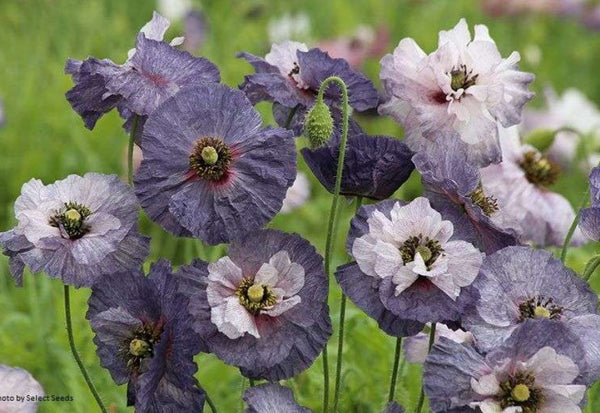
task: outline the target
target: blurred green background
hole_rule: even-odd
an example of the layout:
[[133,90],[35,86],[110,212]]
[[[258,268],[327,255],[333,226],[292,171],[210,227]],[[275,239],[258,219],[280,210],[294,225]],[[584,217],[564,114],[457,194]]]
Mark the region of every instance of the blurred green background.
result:
[[[124,174],[124,156],[127,140],[115,110],[100,120],[93,132],[84,128],[82,121],[71,109],[63,94],[73,85],[71,79],[62,72],[67,57],[82,59],[90,55],[123,63],[140,27],[151,18],[154,1],[94,0],[0,0],[0,94],[5,106],[6,125],[0,130],[0,231],[9,230],[15,224],[13,205],[23,183],[35,176],[48,183],[72,173],[83,174],[88,171]],[[234,55],[241,50],[263,56],[270,48],[267,31],[268,22],[287,13],[304,12],[310,18],[311,31],[300,40],[311,44],[324,39],[353,34],[358,26],[386,27],[391,35],[385,52],[391,52],[402,37],[413,37],[428,53],[436,47],[438,30],[451,29],[462,16],[471,24],[486,23],[503,56],[516,49],[522,53],[522,69],[537,74],[532,88],[538,93],[548,84],[560,91],[575,86],[596,102],[600,102],[600,36],[573,20],[550,16],[491,17],[483,13],[478,2],[471,0],[433,1],[305,0],[301,2],[245,0],[211,0],[193,4],[204,13],[208,24],[205,46],[198,52],[220,66],[223,82],[235,88],[252,68]],[[35,376],[48,394],[75,396],[73,403],[41,403],[40,412],[96,412],[96,406],[68,350],[64,322],[62,284],[45,276],[26,274],[24,288],[16,288],[8,272],[7,259],[0,257],[0,363],[25,368]],[[341,412],[380,412],[386,401],[395,340],[379,331],[375,323],[349,303],[347,315]],[[114,411],[125,411],[125,386],[117,387],[98,362],[90,328],[84,317],[89,290],[83,288],[72,293],[74,326],[77,346],[106,404]],[[199,379],[221,412],[240,412],[242,386],[247,386],[235,368],[224,364],[211,355],[198,355]],[[269,226],[301,234],[323,251],[330,196],[311,176],[312,190],[311,202],[291,214],[278,216]],[[142,230],[153,237],[151,261],[166,256],[176,265],[189,262],[196,255],[193,241],[175,239],[142,216]],[[320,359],[308,370],[287,383],[293,387],[299,402],[317,411],[321,411],[322,367]],[[419,393],[420,366],[405,364],[395,399],[410,410],[414,407]],[[588,183],[585,173],[570,170],[555,187],[577,204]],[[402,137],[402,130],[389,119],[362,118],[358,119],[368,131]],[[353,206],[344,202],[334,264],[342,264],[346,259],[343,244]],[[568,264],[579,271],[598,246],[588,245],[570,253]],[[417,174],[396,196],[409,200],[421,193]],[[339,289],[332,283],[330,304],[334,327],[338,327]],[[366,62],[362,69],[378,84],[378,58]],[[600,391],[590,391],[587,412],[600,411]],[[224,253],[223,247],[201,250],[200,257],[214,260]],[[328,345],[332,377],[338,338],[335,333]],[[166,39],[182,34],[183,24],[175,21]],[[272,122],[269,104],[259,104],[267,122]],[[530,105],[541,105],[543,100],[537,97]],[[299,160],[300,169],[307,170]]]

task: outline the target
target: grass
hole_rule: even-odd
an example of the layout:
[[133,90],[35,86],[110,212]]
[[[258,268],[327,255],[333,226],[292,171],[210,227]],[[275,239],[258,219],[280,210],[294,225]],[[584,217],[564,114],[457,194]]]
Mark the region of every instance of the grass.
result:
[[[72,173],[82,174],[88,171],[124,174],[124,156],[128,142],[115,112],[103,117],[92,132],[85,129],[80,118],[71,109],[63,95],[73,83],[62,71],[66,58],[106,57],[123,63],[139,28],[151,17],[153,3],[116,0],[3,0],[0,4],[0,66],[0,94],[5,104],[7,123],[0,131],[0,231],[14,226],[13,205],[22,184],[34,176],[48,183]],[[440,1],[340,1],[307,0],[296,2],[214,0],[201,2],[210,26],[205,47],[200,53],[219,65],[224,83],[235,87],[251,69],[249,65],[233,56],[242,49],[260,55],[269,49],[266,31],[267,21],[286,12],[306,11],[311,19],[313,31],[309,41],[349,34],[360,24],[387,26],[391,31],[390,52],[401,38],[411,36],[427,51],[435,49],[438,30],[451,28],[463,15],[472,23],[487,23],[503,55],[538,47],[541,54],[539,65],[524,59],[522,69],[536,73],[534,88],[538,93],[548,84],[559,90],[575,86],[600,103],[600,77],[596,75],[600,57],[600,38],[572,21],[536,16],[494,19],[482,14],[476,2],[468,0]],[[22,367],[30,371],[42,384],[48,394],[74,396],[73,403],[41,403],[40,412],[95,412],[95,404],[70,354],[64,325],[62,284],[43,275],[25,275],[25,286],[17,289],[8,273],[7,261],[0,257],[0,363]],[[341,408],[343,412],[381,412],[387,397],[395,340],[381,332],[373,321],[348,302]],[[89,290],[72,291],[73,319],[77,346],[105,402],[115,411],[126,411],[124,386],[115,386],[107,371],[100,367],[89,325],[84,318]],[[198,378],[222,412],[240,412],[240,391],[245,384],[236,369],[217,360],[213,355],[198,355]],[[330,200],[328,193],[312,179],[312,201],[293,214],[277,216],[269,227],[298,232],[324,252],[324,228]],[[197,256],[213,260],[224,253],[223,247],[197,252],[192,240],[177,240],[142,216],[142,231],[152,236],[151,261],[167,256],[177,266]],[[301,403],[319,412],[321,403],[321,359],[308,370],[289,382]],[[410,411],[415,405],[419,394],[420,366],[405,364],[399,379],[396,399]],[[555,187],[576,204],[588,183],[581,172],[569,171]],[[346,260],[343,243],[353,208],[344,202],[333,263],[337,266]],[[389,119],[359,119],[368,132],[401,136],[402,130]],[[595,244],[569,253],[568,265],[580,271],[595,251]],[[421,192],[416,174],[396,196],[410,200]],[[338,326],[339,288],[332,281],[330,305],[333,325]],[[365,64],[366,73],[377,83],[379,63],[373,60]],[[600,405],[600,391],[590,391],[588,413]],[[336,334],[329,344],[331,373],[335,364]],[[267,122],[271,121],[269,105],[260,104]],[[168,32],[171,37],[181,32],[177,25]],[[541,105],[540,97],[531,104]],[[300,169],[307,171],[300,158]],[[600,291],[597,280],[593,286]]]

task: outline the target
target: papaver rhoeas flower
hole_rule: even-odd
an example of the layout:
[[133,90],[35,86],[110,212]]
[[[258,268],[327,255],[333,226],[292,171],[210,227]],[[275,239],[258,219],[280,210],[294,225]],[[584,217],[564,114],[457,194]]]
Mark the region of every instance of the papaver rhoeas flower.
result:
[[454,233],[457,238],[470,242],[482,251],[488,254],[507,246],[517,244],[516,234],[513,228],[517,225],[504,211],[503,205],[496,199],[495,194],[482,184],[478,169],[473,165],[469,163],[467,153],[462,148],[465,144],[446,135],[440,135],[437,142],[429,144],[427,151],[416,154],[413,158],[416,169],[421,173],[425,196],[430,199],[431,205],[442,214],[443,218],[451,221],[454,225]]
[[209,264],[197,260],[190,266],[181,267],[180,273],[191,283],[187,290],[191,295],[190,309],[195,321],[194,328],[206,339],[210,350],[227,363],[239,367],[243,375],[253,379],[280,380],[292,377],[310,366],[322,350],[331,333],[331,329],[327,299],[328,284],[321,258],[313,247],[298,235],[282,233],[274,230],[263,230],[248,234],[243,240],[230,244],[229,255]]
[[[279,110],[287,111],[289,116],[291,110],[295,111],[288,126],[286,116],[275,116],[281,126],[288,127],[300,134],[305,111],[314,104],[321,83],[330,76],[339,76],[346,84],[348,89],[349,101],[350,106],[359,111],[363,111],[376,107],[379,100],[378,94],[371,81],[359,72],[351,68],[345,60],[332,58],[326,53],[317,48],[309,49],[305,44],[291,41],[287,41],[273,45],[270,52],[263,58],[243,52],[237,55],[248,61],[254,68],[257,73],[245,76],[245,81],[240,87],[247,95],[253,104],[263,101],[275,102],[280,105]],[[332,104],[340,101],[339,87],[332,85],[324,95],[326,102]]]
[[295,401],[293,393],[291,389],[275,383],[270,383],[251,387],[245,391],[243,398],[249,407],[243,413],[312,413],[310,409],[301,406]]
[[187,88],[162,104],[149,118],[145,126],[141,145],[143,160],[134,178],[136,194],[148,215],[165,229],[179,236],[195,236],[210,244],[228,242],[263,226],[280,210],[287,188],[291,186],[296,176],[296,151],[291,132],[280,128],[261,128],[262,119],[242,92],[222,85],[206,85],[199,87]]
[[600,370],[600,317],[598,313],[598,299],[587,284],[571,270],[567,268],[549,252],[525,247],[508,247],[485,258],[478,277],[469,288],[477,291],[478,298],[465,307],[461,324],[474,335],[477,347],[486,352],[500,345],[522,323],[531,319],[535,322],[546,319],[564,326],[577,335],[592,365]]
[[[45,394],[42,387],[29,372],[20,368],[15,368],[0,364],[0,395],[5,396],[0,398],[0,412],[4,412],[9,413],[13,412],[28,413],[37,413],[38,398],[42,398]],[[20,396],[26,398],[23,400],[16,400],[16,396]]]
[[385,56],[381,61],[382,68],[380,74],[388,99],[379,109],[380,113],[394,117],[405,129],[407,145],[415,152],[422,152],[428,140],[434,141],[439,133],[451,132],[455,138],[464,141],[469,162],[481,166],[500,161],[501,156],[496,127],[496,120],[506,127],[518,124],[521,120],[522,107],[535,95],[526,88],[535,76],[531,74],[518,71],[519,54],[515,51],[506,59],[502,58],[494,42],[490,37],[486,25],[475,25],[475,35],[472,41],[466,21],[462,18],[452,30],[439,32],[438,49],[427,56],[411,37],[403,39],[393,53]]
[[589,176],[589,182],[591,202],[591,208],[582,209],[580,217],[579,226],[584,235],[593,240],[600,241],[600,167],[594,167]]
[[[422,332],[414,336],[408,337],[404,340],[403,347],[405,358],[409,363],[423,363],[425,360],[429,350],[429,334]],[[442,324],[436,325],[435,338],[435,342],[437,342],[441,336],[458,343],[473,343],[473,335],[469,332],[461,329],[453,330]]]
[[[526,108],[523,113],[522,131],[528,133],[538,129],[546,129],[555,130],[566,127],[571,128],[581,134],[600,138],[598,131],[600,127],[600,111],[581,91],[572,88],[564,91],[560,98],[552,88],[545,91],[546,108],[542,110]],[[580,137],[577,133],[570,131],[562,131],[556,134],[554,141],[545,154],[562,164],[568,164],[575,156]]]
[[291,187],[287,190],[280,213],[289,213],[300,207],[306,203],[310,196],[310,184],[308,179],[304,173],[298,171],[294,182]]
[[[505,216],[510,217],[513,226],[521,242],[532,242],[538,246],[561,246],[574,219],[575,213],[568,200],[561,195],[547,189],[558,179],[560,172],[559,167],[530,145],[521,145],[517,127],[506,129],[499,127],[503,159],[501,163],[484,168],[480,171],[482,185],[488,191],[502,204],[502,211]],[[571,241],[576,244],[583,242],[581,232],[577,229]]]
[[[353,126],[349,132],[346,150],[340,193],[347,196],[360,196],[378,200],[389,198],[409,177],[414,168],[411,158],[413,154],[404,143],[399,140],[385,136],[370,136],[363,132],[358,125],[352,122]],[[330,192],[334,193],[337,167],[340,145],[340,139],[334,137],[327,145],[314,149],[304,148],[301,152],[307,164],[322,185]]]
[[386,409],[382,412],[385,413],[404,413],[404,409],[395,402],[390,402],[386,407]]
[[[183,88],[208,83],[218,83],[220,79],[219,71],[216,66],[206,59],[195,57],[186,52],[178,50],[162,40],[169,25],[169,21],[155,12],[151,21],[144,26],[137,37],[135,49],[130,50],[128,60],[122,65],[118,65],[107,59],[101,60],[91,57],[84,61],[69,59],[66,64],[65,72],[72,75],[75,85],[65,96],[75,111],[82,117],[87,128],[93,129],[97,120],[105,113],[117,107],[121,116],[127,120],[125,127],[130,128],[133,115],[141,116],[142,120],[157,108],[159,104]],[[176,38],[174,44],[180,44],[184,39]]]
[[392,335],[404,336],[416,334],[428,322],[457,321],[460,317],[460,309],[457,301],[463,288],[471,284],[477,275],[482,261],[482,253],[466,241],[450,240],[453,234],[453,224],[449,221],[443,221],[440,214],[431,208],[427,199],[420,197],[406,205],[400,201],[389,200],[359,208],[357,216],[353,219],[346,246],[356,261],[338,268],[336,277],[346,295],[370,316],[377,320],[382,330]]
[[194,355],[206,350],[205,344],[192,328],[192,318],[187,310],[188,298],[178,291],[178,278],[172,274],[170,265],[165,259],[152,265],[148,278],[139,270],[113,274],[104,278],[92,288],[87,316],[95,335],[94,340],[102,366],[108,369],[114,381],[118,384],[128,383],[128,405],[135,405],[136,411],[151,412],[179,411],[184,412],[195,412],[202,411],[205,396],[194,377],[197,367],[193,360]]
[[521,412],[554,413],[558,412],[581,413],[586,387],[592,383],[582,378],[581,373],[587,364],[581,349],[573,340],[574,336],[562,326],[547,321],[539,324],[528,322],[519,328],[503,345],[484,356],[471,345],[462,344],[443,338],[432,349],[424,365],[424,389],[433,412],[463,412],[470,411],[514,413]]
[[15,213],[18,223],[14,229],[0,234],[0,242],[4,254],[10,257],[10,270],[17,283],[21,285],[24,266],[28,266],[32,272],[44,271],[53,278],[59,278],[66,284],[78,287],[85,286],[90,287],[104,274],[132,270],[140,267],[148,255],[149,239],[139,234],[137,228],[139,205],[131,188],[114,175],[88,173],[82,177],[73,175],[49,185],[44,186],[40,180],[34,179],[23,185],[21,194],[15,203]]

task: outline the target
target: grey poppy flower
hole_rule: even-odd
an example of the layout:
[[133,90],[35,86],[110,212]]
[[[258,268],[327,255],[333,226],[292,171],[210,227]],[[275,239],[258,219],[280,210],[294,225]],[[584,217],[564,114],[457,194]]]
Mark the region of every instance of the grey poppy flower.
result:
[[44,271],[51,277],[60,279],[66,284],[78,287],[91,286],[104,274],[132,270],[140,267],[148,254],[149,238],[139,234],[137,228],[139,208],[137,200],[131,188],[114,175],[88,173],[82,177],[73,175],[49,185],[44,186],[40,180],[34,179],[23,185],[21,194],[15,203],[15,214],[19,223],[14,229],[0,234],[0,242],[4,254],[10,257],[11,274],[21,285],[24,266],[28,266],[32,272]]
[[562,325],[546,320],[538,324],[529,320],[516,330],[508,340],[485,356],[477,352],[472,345],[459,343],[443,338],[433,347],[424,365],[424,389],[433,412],[497,412],[580,413],[587,385],[592,383],[582,378],[581,373],[586,367],[586,361],[576,337]]
[[152,20],[145,25],[137,36],[136,48],[129,51],[129,59],[122,65],[118,65],[107,59],[100,60],[91,57],[84,61],[68,59],[65,68],[66,73],[72,75],[75,85],[65,96],[75,111],[82,117],[87,128],[93,129],[97,120],[105,113],[117,107],[121,116],[126,120],[125,127],[130,129],[133,115],[142,116],[142,121],[160,105],[163,101],[177,93],[181,88],[208,83],[218,83],[221,79],[216,66],[206,59],[195,57],[186,52],[175,49],[173,45],[181,44],[183,38],[177,38],[170,44],[162,41],[164,34],[169,26],[169,21],[155,12]]
[[288,187],[293,184],[296,174],[296,151],[291,132],[280,128],[261,128],[261,117],[242,92],[220,85],[207,85],[185,89],[166,101],[155,111],[146,124],[141,145],[143,160],[134,178],[136,194],[148,215],[165,229],[179,236],[195,236],[210,244],[228,242],[263,226],[280,210]]
[[463,326],[473,334],[477,347],[486,352],[498,347],[523,322],[531,319],[535,322],[546,319],[562,325],[579,336],[587,356],[590,361],[591,375],[600,375],[600,317],[598,313],[598,299],[587,284],[571,270],[567,268],[549,252],[525,247],[508,247],[485,258],[478,277],[469,288],[477,292],[479,298],[465,308],[462,320]]
[[402,39],[393,53],[382,58],[380,77],[389,100],[379,107],[380,113],[391,116],[403,126],[406,132],[406,144],[417,153],[425,151],[429,142],[436,140],[438,135],[446,133],[466,144],[462,148],[471,164],[480,167],[501,161],[496,120],[506,127],[518,124],[521,119],[522,108],[535,94],[526,89],[534,78],[533,74],[518,71],[519,54],[515,51],[506,59],[502,58],[485,25],[475,25],[475,34],[472,40],[466,20],[462,18],[452,30],[439,32],[438,49],[428,55],[410,38]]
[[[340,193],[347,196],[360,196],[377,200],[382,200],[390,197],[409,177],[414,168],[411,158],[413,154],[404,143],[397,139],[385,136],[370,136],[363,132],[358,125],[352,122],[353,126],[349,132],[346,150]],[[322,185],[330,192],[334,193],[337,166],[339,155],[340,139],[334,138],[325,146],[314,149],[304,148],[301,152],[307,164]]]
[[593,240],[600,241],[600,167],[594,167],[590,173],[589,178],[589,182],[591,201],[591,208],[582,209],[580,217],[579,226],[584,235]]
[[128,405],[135,405],[136,411],[153,412],[175,411],[180,412],[197,412],[202,410],[205,396],[194,377],[197,367],[193,360],[194,355],[206,350],[205,344],[192,328],[192,318],[187,310],[188,298],[178,291],[178,278],[172,274],[170,264],[164,259],[151,266],[148,278],[139,270],[119,273],[104,277],[92,288],[87,316],[95,335],[94,340],[102,366],[108,369],[114,381],[118,384],[128,383]]
[[432,206],[441,213],[444,218],[451,221],[454,225],[456,238],[468,241],[484,252],[488,254],[507,246],[517,244],[515,228],[517,224],[514,219],[503,212],[503,206],[486,187],[482,184],[479,170],[469,162],[466,152],[461,148],[465,144],[447,135],[440,134],[436,142],[429,144],[426,151],[418,153],[412,158],[417,170],[421,173],[425,196],[430,199]]
[[181,267],[180,272],[191,284],[185,289],[191,295],[190,311],[194,317],[194,327],[207,342],[210,350],[227,363],[239,367],[243,375],[253,379],[280,380],[292,377],[310,366],[322,350],[331,333],[331,328],[327,300],[328,284],[321,257],[307,241],[294,234],[287,234],[273,230],[263,230],[249,234],[241,240],[230,244],[229,255],[209,264],[197,260],[190,266]]
[[385,413],[404,413],[404,409],[395,402],[390,402],[386,407],[386,409],[382,412]]
[[310,409],[298,405],[294,398],[292,390],[288,388],[275,383],[269,383],[251,387],[245,391],[243,398],[249,407],[243,413],[312,413]]
[[452,240],[453,226],[451,222],[442,220],[441,215],[430,207],[428,200],[421,197],[406,205],[399,201],[389,200],[373,205],[363,206],[353,220],[346,246],[357,262],[340,267],[336,273],[336,277],[346,295],[370,316],[376,319],[383,330],[392,335],[414,335],[428,322],[456,321],[460,318],[459,297],[463,288],[471,284],[477,275],[482,261],[482,254],[466,241]]
[[[45,395],[44,391],[42,387],[29,372],[21,368],[15,368],[0,364],[0,397],[0,412],[36,413],[38,403]],[[23,397],[23,400],[17,400],[17,396]]]
[[[350,106],[359,111],[363,111],[376,107],[379,101],[379,96],[371,81],[362,74],[349,66],[345,60],[331,58],[327,53],[315,48],[309,50],[305,44],[291,41],[286,41],[273,44],[269,53],[263,58],[243,52],[237,55],[248,61],[257,73],[245,76],[245,81],[240,87],[247,95],[251,102],[255,104],[261,101],[268,101],[277,103],[288,111],[293,110],[297,112],[289,127],[299,134],[306,109],[313,105],[321,83],[327,78],[334,75],[343,79],[347,86]],[[339,103],[340,99],[338,86],[331,86],[324,96],[328,104]],[[281,126],[288,127],[279,116],[275,116]]]
[[[506,128],[499,127],[499,133],[503,158],[501,163],[488,166],[480,170],[482,186],[495,195],[503,215],[511,219],[519,240],[524,243],[532,243],[537,246],[562,246],[562,245],[576,214],[568,200],[560,194],[552,191],[548,188],[559,178],[560,172],[559,166],[543,155],[536,148],[521,143],[517,127]],[[584,239],[580,231],[576,229],[571,240],[574,245],[581,244]]]

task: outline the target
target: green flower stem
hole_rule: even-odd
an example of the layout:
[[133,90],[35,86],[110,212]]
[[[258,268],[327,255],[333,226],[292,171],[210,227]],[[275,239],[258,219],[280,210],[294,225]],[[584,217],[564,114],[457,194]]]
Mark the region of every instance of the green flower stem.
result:
[[[348,94],[346,85],[342,79],[332,75],[323,81],[318,92],[317,101],[322,101],[324,92],[330,83],[335,82],[340,86],[342,97],[342,111],[343,115],[342,124],[342,131],[336,175],[335,187],[329,216],[326,245],[324,263],[326,273],[329,275],[331,271],[331,258],[335,236],[341,185],[343,167],[345,158],[346,147],[348,131]],[[329,401],[329,374],[327,350],[327,343],[323,350],[323,373],[324,383],[323,406],[323,411],[328,413]]]
[[399,368],[399,364],[401,352],[401,348],[402,338],[398,337],[396,341],[395,354],[393,367],[392,372],[388,397],[388,403],[393,401],[395,396],[395,391],[398,372]]
[[104,413],[108,412],[107,411],[94,385],[89,376],[88,372],[83,364],[75,346],[72,326],[70,304],[70,295],[69,286],[64,285],[64,301],[66,325],[69,343],[71,351],[76,362],[88,386],[100,409]]
[[[347,298],[342,291],[341,298],[340,315],[339,317],[340,321],[338,337],[338,345],[336,365],[336,375],[334,391],[334,400],[333,411],[336,412],[338,411],[340,391],[341,389],[341,375],[343,359],[344,332],[346,303]],[[355,216],[362,204],[363,198],[359,196],[356,199]]]
[[205,393],[205,400],[207,404],[208,404],[210,408],[213,413],[217,413],[217,411],[216,407],[213,402],[208,395],[208,394]]
[[130,133],[128,148],[128,183],[133,186],[133,153],[135,138],[139,124],[139,116],[134,114],[133,118],[132,125]]
[[249,385],[250,387],[254,387],[255,385],[255,381],[253,379],[249,379]]
[[[436,324],[437,323],[432,323],[431,326],[429,338],[428,351],[428,353],[431,349],[435,340]],[[422,409],[424,402],[424,390],[422,385],[419,398],[416,410],[415,409],[416,413],[420,413]]]
[[290,111],[287,117],[286,122],[284,128],[287,129],[288,129],[294,116],[296,113],[300,105],[299,104],[290,110]]
[[563,243],[560,258],[564,264],[566,258],[568,249],[570,242],[578,224],[582,208],[584,208],[587,202],[589,194],[589,186],[582,198],[576,215],[571,225]]
[[582,278],[587,281],[589,281],[589,280],[596,270],[600,265],[600,255],[596,255],[590,259],[586,265],[586,266],[582,275]]

